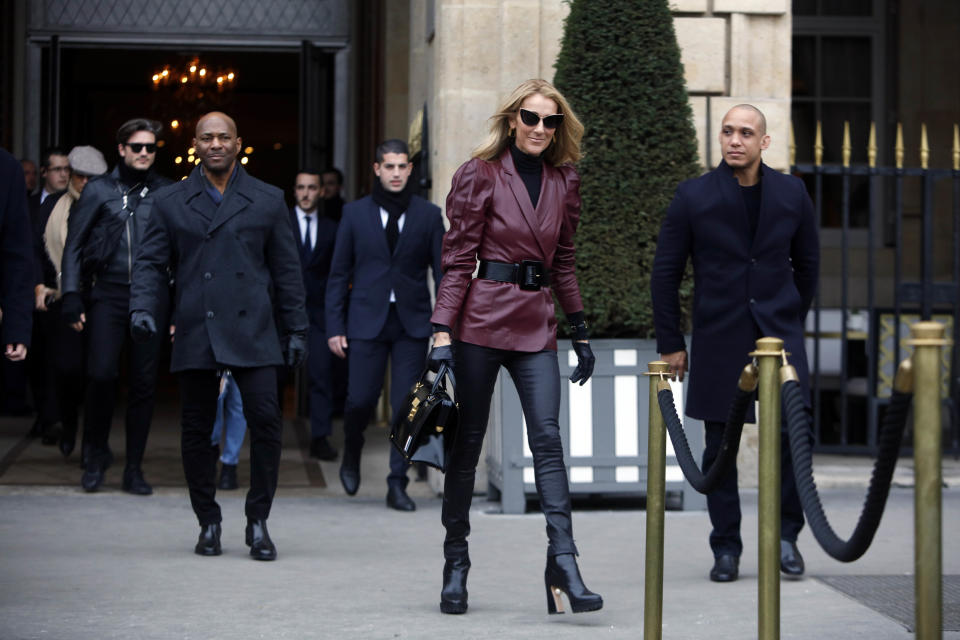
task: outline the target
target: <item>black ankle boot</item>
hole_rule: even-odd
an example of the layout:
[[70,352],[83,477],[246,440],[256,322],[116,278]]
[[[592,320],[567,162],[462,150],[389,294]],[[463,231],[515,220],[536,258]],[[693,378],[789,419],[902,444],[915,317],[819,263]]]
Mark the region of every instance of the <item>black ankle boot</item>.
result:
[[471,565],[469,559],[465,557],[454,561],[446,560],[443,570],[443,583],[440,606],[441,612],[448,614],[462,614],[466,612],[468,606],[466,584],[467,575]]
[[593,611],[601,609],[603,605],[602,597],[598,594],[591,592],[584,584],[578,568],[574,554],[567,553],[548,557],[545,573],[545,579],[548,613],[552,614],[563,613],[561,593],[565,593],[569,600],[573,613]]
[[268,533],[265,519],[252,520],[248,518],[245,533],[245,540],[250,549],[249,555],[256,560],[269,561],[274,561],[277,557],[277,550]]

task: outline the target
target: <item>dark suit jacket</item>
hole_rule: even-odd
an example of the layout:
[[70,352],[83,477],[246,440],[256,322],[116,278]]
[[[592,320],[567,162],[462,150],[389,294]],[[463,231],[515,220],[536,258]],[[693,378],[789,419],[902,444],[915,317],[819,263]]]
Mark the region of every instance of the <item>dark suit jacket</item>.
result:
[[718,168],[700,177],[680,184],[663,222],[655,256],[651,285],[658,352],[666,354],[686,349],[680,321],[678,289],[688,257],[692,257],[694,276],[693,332],[686,413],[696,419],[725,421],[738,376],[760,336],[781,337],[807,394],[808,372],[803,337],[803,323],[817,287],[819,259],[818,231],[812,204],[802,181],[762,165],[761,205],[756,236],[751,242],[748,217],[738,183],[730,167],[722,162]]
[[339,225],[326,295],[327,336],[345,335],[349,338],[375,339],[387,321],[391,288],[395,292],[397,312],[407,334],[416,338],[427,338],[433,333],[430,322],[431,302],[427,279],[427,267],[431,268],[435,284],[439,288],[442,272],[440,257],[444,227],[439,207],[417,196],[412,196],[394,252],[390,255],[379,206],[368,196],[344,206],[342,219]]
[[[301,263],[302,276],[306,295],[306,309],[311,325],[323,329],[325,325],[325,296],[338,225],[331,219],[325,217],[318,211],[314,218],[317,227],[316,242],[309,261],[305,264]],[[299,250],[302,244],[299,221],[295,208],[291,208],[289,216]]]
[[[432,322],[452,327],[455,337],[465,342],[502,349],[531,352],[557,348],[553,293],[565,312],[572,313],[583,309],[574,269],[575,258],[573,240],[580,214],[579,177],[572,166],[554,167],[544,163],[540,195],[535,210],[523,181],[516,171],[509,150],[505,150],[497,160],[490,162],[474,158],[460,167],[454,176],[445,208],[451,226],[444,240],[443,265],[446,270],[443,283],[438,293]],[[552,272],[552,285],[537,291],[521,290],[517,284],[472,278],[478,258],[513,263],[528,259],[542,261]]]
[[4,149],[0,149],[0,307],[3,313],[0,329],[0,352],[9,344],[19,344],[30,345],[34,301],[35,267],[33,259],[30,216],[28,212],[25,182],[21,164]]
[[219,208],[205,192],[198,166],[188,178],[158,193],[133,269],[130,309],[150,311],[158,318],[161,297],[166,289],[168,264],[175,272],[175,302],[172,322],[176,327],[170,370],[210,369],[222,366],[255,367],[283,364],[280,336],[306,331],[308,323],[304,307],[304,292],[296,242],[292,232],[282,191],[251,176],[241,167]]

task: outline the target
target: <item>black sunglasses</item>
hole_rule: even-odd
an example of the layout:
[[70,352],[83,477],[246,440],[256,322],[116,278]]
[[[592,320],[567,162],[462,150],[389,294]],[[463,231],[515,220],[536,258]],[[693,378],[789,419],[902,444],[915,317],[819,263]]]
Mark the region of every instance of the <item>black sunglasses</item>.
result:
[[157,146],[155,143],[125,143],[134,153],[140,153],[145,146],[147,153],[151,154],[156,152]]
[[[541,117],[535,112],[522,108],[519,109],[521,119],[524,124],[528,126],[535,127],[541,121]],[[544,128],[552,130],[555,129],[562,123],[564,114],[553,114],[542,118]]]

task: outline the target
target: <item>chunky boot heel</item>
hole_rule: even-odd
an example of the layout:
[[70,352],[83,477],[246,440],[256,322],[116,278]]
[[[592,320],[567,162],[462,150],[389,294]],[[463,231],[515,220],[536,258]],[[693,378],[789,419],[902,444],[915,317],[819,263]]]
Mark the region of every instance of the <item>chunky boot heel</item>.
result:
[[603,605],[602,597],[598,594],[591,592],[584,584],[573,553],[548,556],[545,574],[545,583],[547,594],[547,606],[549,615],[563,613],[561,593],[565,593],[570,602],[570,606],[573,613],[579,613],[600,610]]
[[443,583],[440,606],[441,612],[447,614],[462,614],[466,612],[468,607],[467,601],[466,578],[471,565],[468,559],[459,559],[455,561],[446,561],[443,571]]

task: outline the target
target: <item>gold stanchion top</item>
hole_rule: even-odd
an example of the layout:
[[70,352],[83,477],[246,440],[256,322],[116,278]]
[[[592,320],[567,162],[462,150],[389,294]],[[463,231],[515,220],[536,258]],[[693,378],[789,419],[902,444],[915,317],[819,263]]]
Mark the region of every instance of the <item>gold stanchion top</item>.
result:
[[871,122],[870,131],[868,141],[868,164],[871,169],[876,167],[877,152],[876,135],[875,123]]
[[795,367],[791,365],[785,365],[780,368],[779,374],[781,385],[782,385],[789,381],[795,381],[799,382],[799,377]]
[[849,121],[844,121],[844,128],[842,148],[843,167],[849,167],[852,149],[851,145]]
[[758,368],[753,363],[749,363],[744,368],[738,380],[738,386],[741,390],[750,392],[755,391],[758,385],[759,373]]
[[931,321],[922,321],[911,325],[911,338],[907,342],[908,345],[915,346],[945,346],[951,344],[950,340],[944,338],[945,333],[945,329],[943,324]]
[[671,387],[668,379],[662,377],[657,383],[657,392],[671,389]]
[[921,169],[928,169],[929,153],[929,149],[927,137],[927,131],[926,124],[922,122],[921,129],[921,144],[920,151]]
[[894,379],[894,386],[895,390],[901,393],[911,393],[913,390],[913,379],[912,360],[908,357],[900,363]]
[[667,362],[663,361],[653,361],[648,363],[648,372],[654,375],[658,375],[661,373],[670,373],[670,366]]
[[822,129],[821,122],[818,120],[816,130],[814,146],[814,157],[815,165],[818,166],[822,165],[823,148],[822,137]]
[[756,341],[756,351],[747,354],[754,357],[761,356],[781,356],[783,351],[783,339],[772,337],[762,337]]
[[904,150],[903,134],[902,123],[898,122],[897,127],[895,150],[896,168],[901,169],[903,168]]

